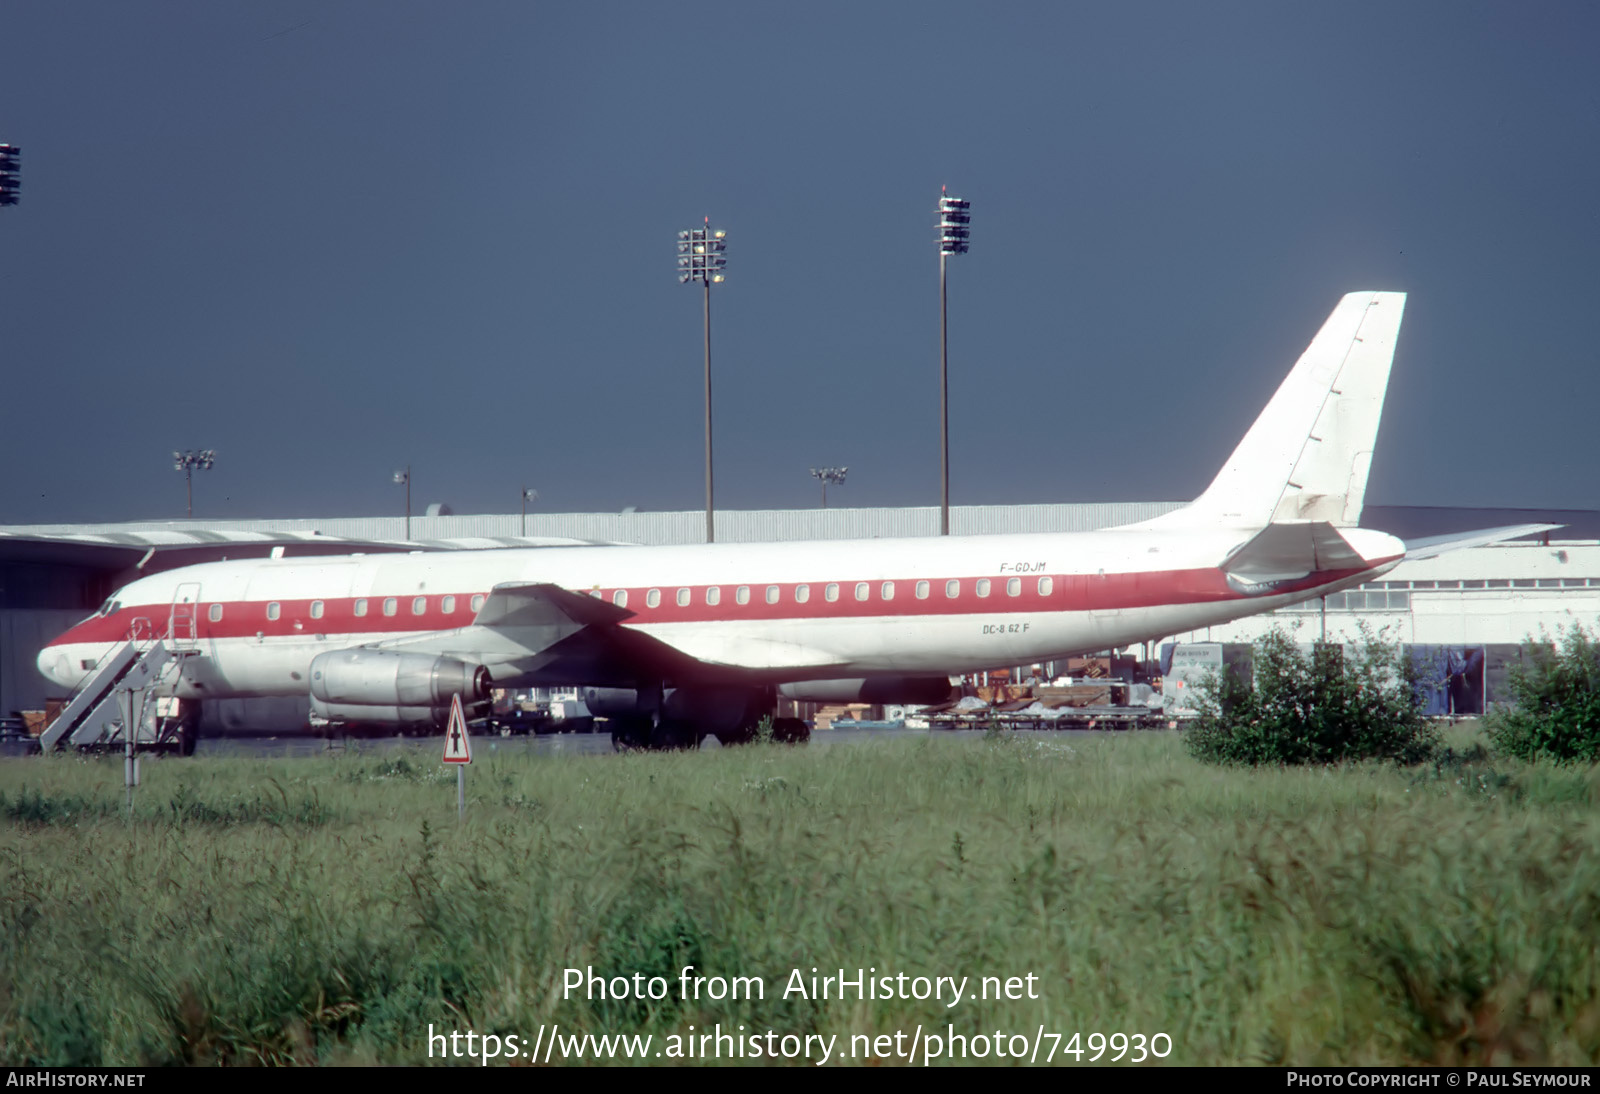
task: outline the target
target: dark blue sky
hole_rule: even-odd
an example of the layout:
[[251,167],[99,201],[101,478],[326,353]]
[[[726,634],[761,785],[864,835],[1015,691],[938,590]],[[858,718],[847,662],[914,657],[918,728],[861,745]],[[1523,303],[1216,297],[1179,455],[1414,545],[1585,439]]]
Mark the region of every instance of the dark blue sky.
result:
[[951,268],[952,498],[955,503],[1180,499],[1200,491],[1342,293],[1363,288],[1411,293],[1367,500],[1376,503],[1596,507],[1594,421],[1600,402],[1600,5],[1572,3],[1074,4],[129,3],[8,0],[0,10],[0,139],[24,147],[24,203],[0,211],[0,361],[6,385],[0,523],[182,517],[184,496],[169,451],[213,446],[220,462],[196,481],[197,516],[256,517],[398,513],[394,467],[413,464],[417,506],[442,499],[459,512],[515,511],[520,484],[538,487],[544,510],[691,509],[702,505],[700,291],[675,281],[674,233],[707,215],[730,232],[730,277],[713,295],[719,504],[733,509],[815,505],[811,465],[850,465],[835,505],[937,504],[937,267],[932,213],[941,184],[973,201],[973,250]]

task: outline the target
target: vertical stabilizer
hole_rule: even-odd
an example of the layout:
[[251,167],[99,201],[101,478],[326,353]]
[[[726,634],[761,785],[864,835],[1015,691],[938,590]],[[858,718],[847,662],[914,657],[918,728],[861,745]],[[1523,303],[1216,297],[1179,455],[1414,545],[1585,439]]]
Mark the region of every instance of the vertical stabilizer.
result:
[[1357,292],[1343,298],[1206,491],[1190,505],[1149,522],[1145,526],[1225,526],[1257,529],[1274,522],[1317,521],[1344,528],[1359,524],[1372,455],[1405,300],[1404,292]]

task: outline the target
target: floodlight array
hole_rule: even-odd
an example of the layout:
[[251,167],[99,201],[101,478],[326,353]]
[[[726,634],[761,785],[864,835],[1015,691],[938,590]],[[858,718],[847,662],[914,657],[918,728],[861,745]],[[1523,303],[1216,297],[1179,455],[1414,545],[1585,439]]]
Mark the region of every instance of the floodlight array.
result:
[[938,210],[940,218],[940,254],[967,254],[970,229],[970,201],[948,196],[940,196]]
[[176,471],[208,470],[214,465],[216,454],[214,450],[207,449],[198,451],[191,450],[182,452],[173,451],[174,467]]
[[679,283],[699,282],[706,285],[724,282],[726,230],[713,230],[707,227],[679,231],[677,238]]

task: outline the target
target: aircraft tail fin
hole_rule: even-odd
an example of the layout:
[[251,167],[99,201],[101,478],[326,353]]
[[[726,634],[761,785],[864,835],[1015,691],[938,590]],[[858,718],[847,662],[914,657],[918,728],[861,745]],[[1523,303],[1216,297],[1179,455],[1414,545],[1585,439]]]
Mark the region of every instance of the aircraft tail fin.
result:
[[1206,491],[1194,502],[1143,525],[1174,527],[1219,526],[1261,528],[1273,522],[1325,522],[1334,527],[1354,527],[1359,524],[1368,474],[1405,301],[1405,293],[1368,291],[1348,294],[1340,302]]

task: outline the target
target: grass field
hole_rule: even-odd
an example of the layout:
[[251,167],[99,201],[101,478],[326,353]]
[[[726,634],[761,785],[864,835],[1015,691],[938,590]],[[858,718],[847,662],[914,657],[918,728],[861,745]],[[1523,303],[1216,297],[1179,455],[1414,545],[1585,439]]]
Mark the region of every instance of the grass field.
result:
[[[1476,761],[1416,769],[1221,771],[1193,762],[1173,733],[1071,738],[1041,733],[654,755],[480,758],[469,774],[468,822],[456,823],[454,773],[440,769],[434,748],[308,757],[147,761],[131,825],[124,814],[120,759],[38,758],[0,763],[0,1063],[427,1062],[427,1026],[531,1037],[544,1022],[568,1032],[669,1034],[721,1025],[798,1034],[881,1034],[904,1030],[1169,1034],[1171,1063],[1596,1062],[1600,1049],[1600,784],[1596,772]],[[1039,999],[932,1001],[784,998],[791,969],[812,970],[982,978],[1035,975]],[[661,975],[673,988],[662,1001],[563,999],[563,970],[591,966],[607,975]],[[763,977],[765,998],[722,1002],[680,998],[679,970],[691,964],[703,975]]]

